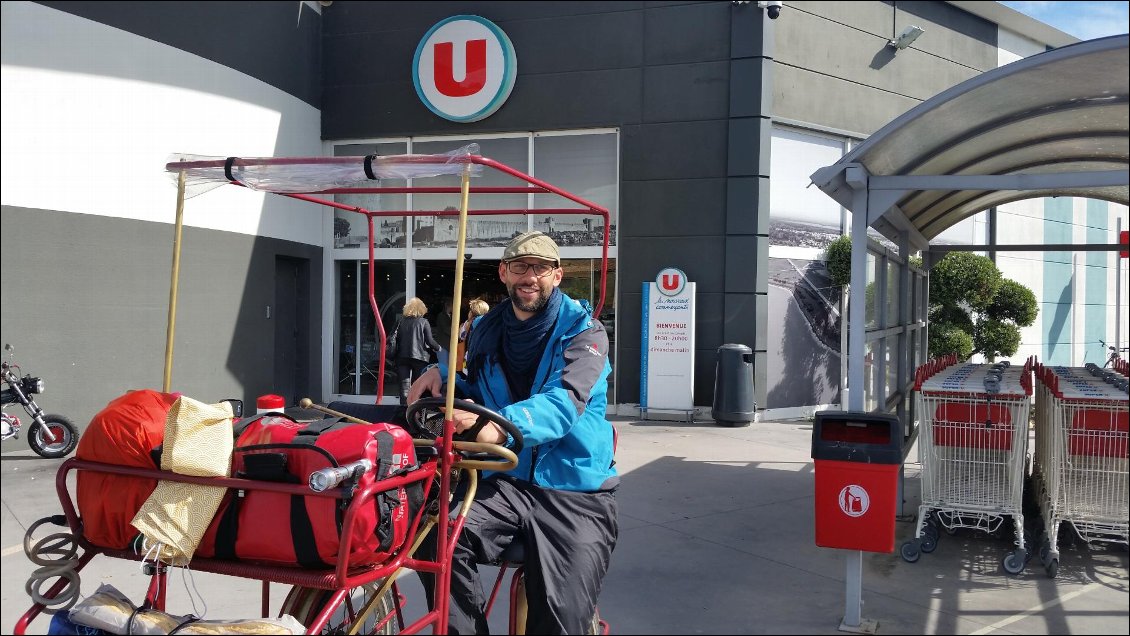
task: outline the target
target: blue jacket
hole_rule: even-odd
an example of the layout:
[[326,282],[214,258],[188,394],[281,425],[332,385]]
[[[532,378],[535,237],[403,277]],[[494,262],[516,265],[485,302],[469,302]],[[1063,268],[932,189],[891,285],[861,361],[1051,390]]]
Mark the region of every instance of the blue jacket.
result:
[[[512,397],[504,372],[493,354],[472,385],[463,374],[456,375],[458,389],[472,399],[509,419],[523,434],[524,448],[519,455],[519,464],[507,475],[553,489],[590,492],[615,488],[620,481],[613,466],[614,452],[613,427],[606,419],[608,375],[612,369],[608,361],[608,339],[604,327],[577,302],[565,296],[562,300],[557,321],[539,364],[528,399],[517,401]],[[440,378],[447,379],[447,361],[440,361]],[[500,319],[497,315],[487,314],[477,320]]]

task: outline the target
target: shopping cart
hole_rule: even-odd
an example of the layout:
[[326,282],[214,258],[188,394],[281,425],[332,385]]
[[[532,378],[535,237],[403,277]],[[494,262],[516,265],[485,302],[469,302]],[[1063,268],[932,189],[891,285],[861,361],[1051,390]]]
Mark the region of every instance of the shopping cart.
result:
[[1030,366],[1017,367],[1004,362],[991,365],[957,364],[954,358],[922,365],[915,377],[923,418],[919,441],[922,459],[922,491],[914,539],[902,544],[900,552],[905,561],[916,562],[922,553],[934,552],[939,538],[939,528],[951,534],[961,527],[992,533],[1000,531],[1007,517],[1013,519],[1016,549],[1004,556],[1002,564],[1007,573],[1018,574],[1027,561],[1022,504],[1028,440],[1029,399],[1032,392]]
[[1037,366],[1036,421],[1036,446],[1033,465],[1033,481],[1038,490],[1043,528],[1038,553],[1049,577],[1054,577],[1058,574],[1060,525],[1066,521],[1072,530],[1089,545],[1098,542],[1128,544],[1128,434],[1130,418],[1126,376],[1090,364],[1085,368]]

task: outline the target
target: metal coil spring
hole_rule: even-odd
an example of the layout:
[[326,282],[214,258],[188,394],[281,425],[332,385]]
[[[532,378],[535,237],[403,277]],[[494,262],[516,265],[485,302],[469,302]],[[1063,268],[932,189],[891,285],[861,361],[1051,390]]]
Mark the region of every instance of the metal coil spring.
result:
[[[32,524],[25,534],[23,542],[24,552],[31,561],[40,567],[33,571],[25,586],[25,590],[35,603],[43,605],[45,613],[52,614],[70,609],[78,600],[80,593],[80,578],[76,568],[79,561],[77,557],[78,545],[73,534],[68,531],[50,534],[33,543],[32,536],[39,527],[47,522],[66,527],[66,517],[60,514],[40,519]],[[43,595],[43,586],[54,578],[66,579],[67,583],[54,598],[48,598]]]

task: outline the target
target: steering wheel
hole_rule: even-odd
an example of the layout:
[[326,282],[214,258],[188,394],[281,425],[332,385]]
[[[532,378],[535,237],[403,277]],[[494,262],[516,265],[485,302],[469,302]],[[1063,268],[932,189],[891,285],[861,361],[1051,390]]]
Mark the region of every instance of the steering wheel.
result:
[[[496,412],[480,404],[456,398],[453,403],[454,408],[470,412],[479,416],[474,425],[462,433],[457,434],[457,439],[474,442],[479,432],[487,423],[494,423],[514,439],[511,450],[516,454],[520,453],[524,445],[522,433],[511,421]],[[433,439],[440,436],[443,431],[444,409],[446,405],[446,398],[440,397],[421,398],[406,408],[406,419],[420,431],[428,435]]]

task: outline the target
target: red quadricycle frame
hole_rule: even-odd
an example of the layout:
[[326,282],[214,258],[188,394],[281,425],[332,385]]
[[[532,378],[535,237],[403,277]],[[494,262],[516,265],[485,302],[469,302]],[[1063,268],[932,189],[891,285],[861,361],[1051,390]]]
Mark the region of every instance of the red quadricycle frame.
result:
[[[453,420],[456,346],[450,346],[443,430],[435,439],[415,439],[420,468],[409,473],[377,481],[354,493],[344,486],[315,493],[306,486],[228,477],[193,477],[169,471],[114,465],[73,458],[63,463],[56,476],[56,489],[64,513],[48,520],[69,527],[75,549],[69,557],[69,571],[48,577],[39,584],[58,578],[47,591],[39,593],[12,631],[23,635],[33,619],[69,594],[77,595],[78,573],[97,556],[142,561],[143,554],[93,544],[83,535],[82,520],[66,483],[71,471],[86,471],[245,490],[258,490],[345,500],[339,557],[333,567],[322,570],[196,557],[189,564],[194,570],[262,581],[262,616],[269,616],[269,583],[293,586],[279,612],[295,615],[311,634],[333,629],[353,633],[420,633],[430,625],[434,634],[447,632],[451,557],[475,490],[478,469],[505,470],[517,464],[515,453],[501,446],[455,440]],[[374,217],[459,216],[453,307],[460,307],[468,215],[561,214],[599,216],[604,220],[599,300],[592,315],[599,316],[605,302],[610,236],[609,210],[480,154],[475,144],[445,154],[352,157],[228,158],[174,155],[165,169],[178,180],[177,204],[163,390],[170,391],[179,266],[185,199],[222,185],[237,185],[363,215],[367,218],[369,272],[375,272]],[[403,545],[384,562],[355,568],[348,563],[353,524],[362,508],[374,505],[380,493],[421,483],[426,503],[450,502],[456,474],[468,480],[462,513],[441,524],[434,513],[448,505],[425,505],[411,520]],[[460,210],[370,210],[324,198],[335,194],[460,194]],[[404,601],[395,579],[405,570],[435,574],[435,607],[411,621],[405,617]],[[518,207],[503,209],[468,209],[472,194],[539,195],[555,195],[574,207]],[[145,605],[159,611],[165,608],[167,565],[150,565],[151,579]],[[374,291],[375,274],[368,276],[368,296],[379,340],[379,378],[384,378],[386,337]],[[460,177],[461,186],[380,186],[381,179],[412,179],[411,183],[446,174]],[[471,178],[489,169],[523,181],[521,186],[471,186]],[[433,559],[414,556],[427,532],[436,531],[437,556]],[[452,318],[452,340],[458,332],[457,313]],[[383,381],[377,383],[377,404],[383,398]],[[311,405],[330,414],[343,415],[324,407]]]

